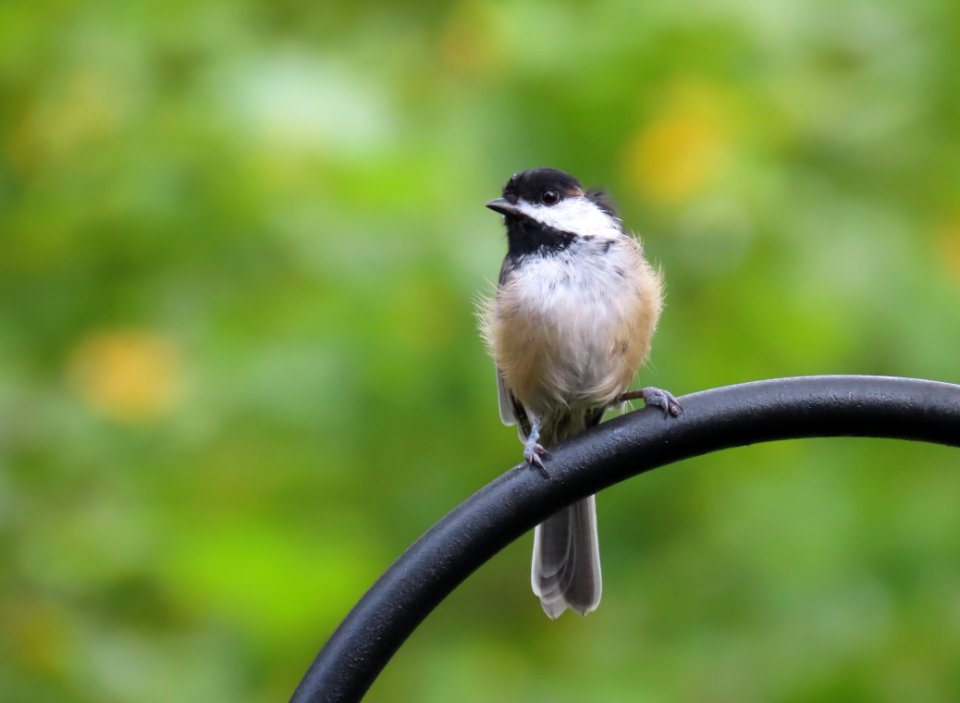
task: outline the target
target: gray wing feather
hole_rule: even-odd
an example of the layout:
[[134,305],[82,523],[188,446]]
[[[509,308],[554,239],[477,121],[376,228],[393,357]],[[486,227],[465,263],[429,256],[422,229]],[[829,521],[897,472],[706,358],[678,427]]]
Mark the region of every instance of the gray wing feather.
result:
[[517,424],[517,419],[514,410],[513,399],[510,392],[507,388],[502,374],[498,367],[497,372],[497,384],[498,392],[499,412],[500,418],[503,424],[508,426]]

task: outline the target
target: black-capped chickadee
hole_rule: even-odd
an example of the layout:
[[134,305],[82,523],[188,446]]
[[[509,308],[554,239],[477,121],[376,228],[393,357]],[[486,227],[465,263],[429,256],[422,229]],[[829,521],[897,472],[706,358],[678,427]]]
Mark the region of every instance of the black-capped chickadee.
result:
[[[496,294],[481,311],[481,330],[497,366],[500,418],[506,425],[516,424],[524,447],[524,460],[545,473],[546,448],[600,422],[606,408],[620,401],[648,355],[662,306],[662,278],[644,258],[641,243],[625,231],[610,201],[598,190],[584,190],[578,180],[561,170],[540,167],[516,173],[505,186],[501,197],[486,204],[504,217],[509,248],[501,269]],[[553,515],[535,529],[531,584],[549,618],[557,618],[568,607],[583,615],[597,608],[602,590],[594,495]],[[661,408],[666,416],[678,416],[682,410],[671,393],[651,387],[629,395]]]

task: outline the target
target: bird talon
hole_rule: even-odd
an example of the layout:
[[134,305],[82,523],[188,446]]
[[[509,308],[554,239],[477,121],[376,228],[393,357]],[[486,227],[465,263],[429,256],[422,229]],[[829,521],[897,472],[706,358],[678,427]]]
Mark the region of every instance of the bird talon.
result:
[[660,408],[663,411],[664,417],[679,417],[683,412],[683,408],[674,396],[667,391],[653,387],[647,387],[640,390],[640,395],[647,406],[652,406]]
[[541,445],[535,441],[527,444],[524,448],[524,459],[530,467],[535,468],[545,477],[549,477],[541,457],[549,456],[549,452]]

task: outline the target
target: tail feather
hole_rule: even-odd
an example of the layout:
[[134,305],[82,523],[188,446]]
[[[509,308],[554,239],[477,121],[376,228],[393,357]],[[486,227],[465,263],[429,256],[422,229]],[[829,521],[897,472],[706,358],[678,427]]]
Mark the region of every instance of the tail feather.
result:
[[601,598],[602,587],[596,518],[595,497],[590,496],[551,516],[535,529],[531,580],[534,593],[540,598],[543,609],[550,618],[558,618],[567,607],[582,615],[595,610]]

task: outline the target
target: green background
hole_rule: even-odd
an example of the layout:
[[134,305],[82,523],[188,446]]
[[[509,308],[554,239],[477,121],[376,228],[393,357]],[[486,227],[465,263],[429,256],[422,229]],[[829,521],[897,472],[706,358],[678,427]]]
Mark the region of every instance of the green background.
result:
[[[15,1],[0,3],[0,697],[10,701],[285,701],[323,641],[376,576],[432,522],[521,457],[515,431],[498,423],[493,368],[475,332],[474,305],[492,288],[505,247],[501,223],[483,207],[516,169],[551,164],[608,189],[668,281],[667,307],[642,382],[685,393],[759,378],[822,373],[869,373],[960,380],[960,5],[952,0],[735,1],[459,2]],[[610,489],[598,498],[606,596],[597,613],[549,622],[528,589],[529,536],[498,555],[437,609],[394,659],[369,693],[370,701],[920,701],[960,699],[960,459],[956,450],[888,441],[821,440],[765,445],[702,457]]]

